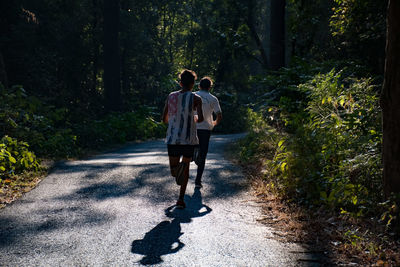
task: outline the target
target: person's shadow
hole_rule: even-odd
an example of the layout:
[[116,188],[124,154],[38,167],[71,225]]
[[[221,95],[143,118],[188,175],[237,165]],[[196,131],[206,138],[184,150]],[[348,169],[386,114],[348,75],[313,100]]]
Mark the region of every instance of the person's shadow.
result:
[[211,208],[203,204],[200,190],[196,188],[194,194],[190,197],[185,199],[188,208],[181,210],[175,208],[175,205],[168,207],[165,211],[166,216],[173,219],[172,221],[168,220],[163,221],[146,233],[143,239],[133,241],[131,248],[131,252],[136,254],[145,255],[140,261],[141,264],[146,265],[151,265],[163,262],[161,256],[168,254],[172,254],[177,252],[185,246],[179,239],[182,234],[180,223],[191,223],[192,218],[201,217],[211,212]]

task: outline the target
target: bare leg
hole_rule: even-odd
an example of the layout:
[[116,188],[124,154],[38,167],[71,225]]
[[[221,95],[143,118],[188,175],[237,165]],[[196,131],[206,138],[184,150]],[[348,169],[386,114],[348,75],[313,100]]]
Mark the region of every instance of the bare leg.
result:
[[179,163],[180,159],[180,157],[171,157],[170,155],[169,160],[171,175],[174,177],[176,177],[177,173],[177,167]]
[[180,190],[179,199],[182,200],[184,199],[184,197],[186,189],[188,183],[189,175],[189,170],[191,158],[189,158],[183,157],[181,161],[186,163],[186,167],[184,171],[184,180],[181,186]]

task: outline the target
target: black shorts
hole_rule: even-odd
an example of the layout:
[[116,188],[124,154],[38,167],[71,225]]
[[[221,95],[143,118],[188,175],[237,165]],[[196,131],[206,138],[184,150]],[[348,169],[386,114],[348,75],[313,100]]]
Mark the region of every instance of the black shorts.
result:
[[195,146],[193,145],[172,145],[169,144],[167,145],[168,149],[168,156],[173,157],[178,157],[183,156],[187,158],[192,158],[193,156]]

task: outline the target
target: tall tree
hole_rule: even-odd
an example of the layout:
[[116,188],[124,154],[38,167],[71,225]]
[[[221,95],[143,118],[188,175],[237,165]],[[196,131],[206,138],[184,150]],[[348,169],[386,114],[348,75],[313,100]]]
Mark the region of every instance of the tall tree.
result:
[[270,19],[271,23],[270,40],[271,44],[270,63],[270,67],[274,70],[281,68],[285,65],[285,12],[286,0],[271,0],[271,14]]
[[254,15],[255,4],[256,4],[254,0],[249,0],[248,3],[248,11],[246,23],[248,25],[251,35],[255,42],[260,53],[261,59],[259,62],[262,63],[262,64],[265,69],[268,65],[268,62],[267,55],[263,46],[262,41],[257,32],[255,24],[255,13]]
[[104,88],[106,109],[109,111],[116,111],[121,109],[121,97],[120,58],[119,35],[120,13],[120,5],[119,0],[104,0],[104,39],[103,43],[104,47]]
[[387,198],[391,192],[400,193],[400,120],[400,59],[400,38],[399,34],[400,30],[400,1],[396,0],[389,0],[387,14],[387,33],[386,56],[384,82],[381,97],[381,105],[383,112],[383,177],[385,194]]
[[0,83],[1,83],[6,87],[8,86],[8,82],[7,75],[4,62],[3,56],[0,50]]

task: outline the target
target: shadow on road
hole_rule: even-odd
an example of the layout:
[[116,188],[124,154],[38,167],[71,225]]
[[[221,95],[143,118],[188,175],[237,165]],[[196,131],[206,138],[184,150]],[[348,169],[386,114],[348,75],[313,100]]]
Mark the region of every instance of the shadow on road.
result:
[[181,231],[181,223],[190,223],[193,218],[205,216],[213,210],[202,202],[202,198],[200,190],[197,188],[192,196],[186,198],[187,208],[183,210],[176,209],[175,206],[168,207],[165,211],[165,215],[169,218],[172,218],[172,221],[166,220],[161,222],[144,235],[143,239],[133,241],[131,249],[131,253],[139,254],[145,256],[139,261],[143,265],[150,265],[163,262],[162,257],[163,255],[172,254],[177,252],[184,247],[185,244],[180,241],[180,237],[184,234]]

